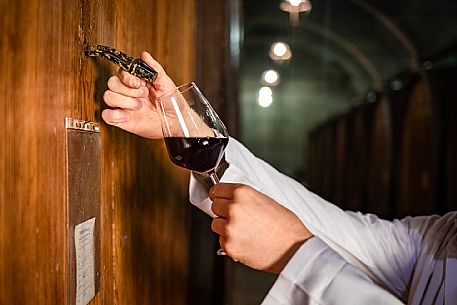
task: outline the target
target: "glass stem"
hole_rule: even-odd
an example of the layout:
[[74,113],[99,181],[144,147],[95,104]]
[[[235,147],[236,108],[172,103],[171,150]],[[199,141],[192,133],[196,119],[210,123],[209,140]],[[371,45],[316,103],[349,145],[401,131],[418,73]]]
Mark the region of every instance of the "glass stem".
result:
[[[209,172],[209,177],[211,181],[212,185],[213,186],[219,183],[220,182],[219,178],[215,172],[213,170],[210,174]],[[217,250],[216,254],[219,256],[226,256],[226,255],[225,251],[220,248],[220,249]]]
[[209,177],[211,181],[212,185],[213,186],[219,183],[220,182],[219,178],[215,172],[214,171],[210,173],[209,172]]

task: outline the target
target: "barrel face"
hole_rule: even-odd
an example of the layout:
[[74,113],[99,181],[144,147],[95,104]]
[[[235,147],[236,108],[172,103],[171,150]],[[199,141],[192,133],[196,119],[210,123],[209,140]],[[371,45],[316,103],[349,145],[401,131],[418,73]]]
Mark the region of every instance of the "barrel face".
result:
[[348,172],[353,173],[353,169],[347,163],[348,151],[348,119],[349,115],[345,114],[333,118],[324,124],[313,130],[309,137],[310,144],[308,174],[308,180],[309,188],[324,198],[343,208],[349,208],[346,202],[348,178]]
[[326,147],[326,137],[325,126],[323,126],[319,129],[319,133],[318,154],[317,163],[314,165],[318,168],[317,171],[318,171],[317,176],[317,190],[319,195],[325,197],[325,182],[326,168],[325,166],[327,150]]
[[310,152],[309,165],[309,188],[314,192],[318,194],[325,199],[330,200],[333,183],[330,173],[333,171],[333,154],[332,150],[333,142],[333,132],[331,124],[327,122],[314,130],[310,137],[310,144],[312,147]]
[[438,117],[440,122],[441,132],[440,142],[441,148],[440,153],[439,174],[440,176],[438,180],[440,184],[438,190],[439,198],[438,207],[440,213],[457,210],[457,118],[457,68],[453,67],[449,67],[430,71],[428,77],[431,84],[432,99],[436,102],[435,111],[439,111]]
[[[0,304],[43,305],[69,305],[75,303],[76,278],[72,270],[72,257],[82,258],[86,278],[80,287],[93,288],[91,261],[99,266],[100,289],[90,305],[133,304],[188,304],[187,294],[189,283],[189,266],[196,263],[190,259],[198,249],[190,250],[190,207],[188,203],[188,174],[167,162],[166,149],[161,142],[148,141],[103,123],[99,113],[107,106],[101,103],[108,79],[117,71],[117,67],[102,59],[89,59],[83,54],[86,44],[107,44],[136,57],[144,50],[151,52],[167,69],[168,74],[178,83],[194,80],[196,68],[196,1],[133,1],[125,0],[71,1],[57,0],[49,1],[0,1],[0,55],[2,59],[0,117],[3,126],[0,144]],[[76,139],[67,135],[66,116],[76,119],[100,123],[100,141],[88,130],[78,128]],[[89,234],[82,236],[83,253],[74,253],[78,239],[73,235],[81,223]],[[221,65],[210,67],[225,76]],[[207,261],[202,269],[208,270],[211,263]]]
[[329,121],[325,126],[323,130],[323,162],[319,164],[321,164],[323,168],[324,175],[323,176],[323,189],[322,196],[326,199],[330,201],[334,201],[334,187],[335,183],[334,179],[335,159],[334,149],[335,147],[334,126],[333,121]]
[[314,130],[313,130],[307,135],[308,145],[308,153],[306,158],[305,159],[306,168],[305,175],[305,184],[309,187],[310,187],[314,185],[314,176],[315,168],[313,165],[314,161],[315,162],[316,138]]
[[322,141],[320,129],[316,127],[310,136],[310,146],[311,148],[308,169],[309,177],[308,186],[313,192],[318,193],[322,190],[321,181],[322,173],[319,173],[319,169],[318,165],[321,160],[322,152],[322,144],[321,146]]
[[386,96],[382,96],[379,100],[370,105],[368,133],[369,143],[367,158],[367,211],[384,218],[391,218],[392,171],[393,167],[392,160],[392,118],[389,105],[389,101]]
[[314,156],[315,179],[320,188],[318,193],[345,209],[373,213],[384,218],[399,218],[409,215],[425,215],[435,213],[440,214],[457,209],[457,115],[457,69],[453,68],[427,70],[420,74],[412,74],[406,76],[400,89],[379,94],[376,102],[359,106],[347,113],[333,119],[319,127],[313,134],[313,141],[316,145]]
[[346,183],[345,206],[348,210],[357,211],[364,211],[365,195],[366,165],[366,153],[369,139],[367,138],[366,127],[366,107],[362,105],[353,109],[349,115],[347,124],[348,128],[347,148],[346,169],[346,175],[347,179]]
[[446,152],[445,163],[446,195],[446,202],[445,207],[446,211],[457,211],[457,118],[457,81],[455,81],[454,92],[452,96],[452,100],[449,105],[451,105],[447,112],[447,117],[446,121],[448,122],[447,128],[445,134]]
[[337,164],[343,160],[337,161],[338,153],[334,153],[340,148],[338,142],[337,130],[336,128],[337,120],[332,119],[312,131],[309,138],[310,143],[308,173],[308,187],[322,197],[332,202],[338,203],[340,202],[335,202],[336,197],[336,193],[335,189],[338,185],[338,181],[336,173],[338,172],[340,177],[343,175],[342,170],[342,163]]
[[345,188],[346,174],[345,170],[347,154],[347,117],[348,116],[344,115],[336,118],[334,125],[334,133],[335,141],[334,143],[335,147],[334,152],[335,156],[334,161],[334,174],[333,172],[334,179],[333,202],[338,205],[342,205],[344,202],[344,194]]
[[396,206],[397,216],[416,215],[429,214],[433,212],[436,201],[435,185],[437,177],[436,173],[437,167],[438,152],[437,145],[437,126],[434,118],[432,102],[429,85],[427,79],[421,79],[416,82],[408,99],[408,106],[403,125],[402,137],[399,154],[400,154],[400,189]]

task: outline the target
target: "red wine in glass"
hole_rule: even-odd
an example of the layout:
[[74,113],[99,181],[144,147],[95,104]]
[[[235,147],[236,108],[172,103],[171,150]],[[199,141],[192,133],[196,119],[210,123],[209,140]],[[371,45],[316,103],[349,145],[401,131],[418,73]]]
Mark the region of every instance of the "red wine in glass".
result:
[[169,156],[172,162],[181,167],[200,173],[209,177],[214,185],[218,183],[219,179],[216,174],[215,171],[222,158],[229,139],[228,132],[226,128],[208,101],[198,88],[194,83],[189,83],[178,87],[174,90],[165,94],[158,98],[156,106],[162,120],[162,129]]
[[204,173],[213,170],[219,163],[224,153],[225,148],[228,143],[228,138],[204,137],[164,137],[170,159],[175,164],[184,168],[195,171]]

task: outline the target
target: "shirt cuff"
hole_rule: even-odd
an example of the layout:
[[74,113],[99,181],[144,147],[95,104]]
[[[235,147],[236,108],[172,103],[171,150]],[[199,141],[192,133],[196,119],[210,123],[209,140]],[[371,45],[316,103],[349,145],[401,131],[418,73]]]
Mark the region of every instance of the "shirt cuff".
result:
[[262,305],[277,305],[282,304],[295,305],[310,304],[322,299],[323,294],[331,282],[347,262],[321,240],[317,237],[313,237],[304,243],[297,251],[281,273],[269,292]]
[[[230,138],[226,151],[225,157],[227,162],[229,166],[225,171],[222,177],[220,177],[220,182],[229,183],[240,183],[248,185],[259,191],[261,191],[259,187],[252,182],[236,165],[236,152],[232,152],[238,144],[234,139]],[[199,180],[195,178],[194,174],[192,172],[189,185],[189,198],[191,203],[201,210],[207,214],[212,217],[217,217],[211,210],[212,201],[208,198],[208,187],[202,184]]]

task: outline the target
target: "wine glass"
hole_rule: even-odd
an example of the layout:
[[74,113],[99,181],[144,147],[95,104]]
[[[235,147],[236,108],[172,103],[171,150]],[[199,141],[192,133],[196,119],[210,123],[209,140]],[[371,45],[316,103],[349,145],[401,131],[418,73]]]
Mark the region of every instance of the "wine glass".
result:
[[[219,179],[215,171],[224,154],[224,151],[229,139],[227,130],[223,123],[208,101],[197,87],[195,83],[191,82],[180,86],[174,90],[161,96],[157,100],[157,107],[162,119],[162,127],[164,138],[170,159],[174,164],[190,170],[198,172],[209,177],[213,185],[218,183]],[[227,255],[222,249],[218,249],[217,255]]]
[[213,185],[218,183],[219,179],[215,171],[224,154],[224,151],[229,139],[227,130],[223,123],[208,101],[198,88],[195,83],[191,82],[177,87],[176,89],[161,96],[157,100],[157,107],[162,119],[162,127],[164,138],[170,159],[175,164],[181,167],[200,173],[209,177]]

